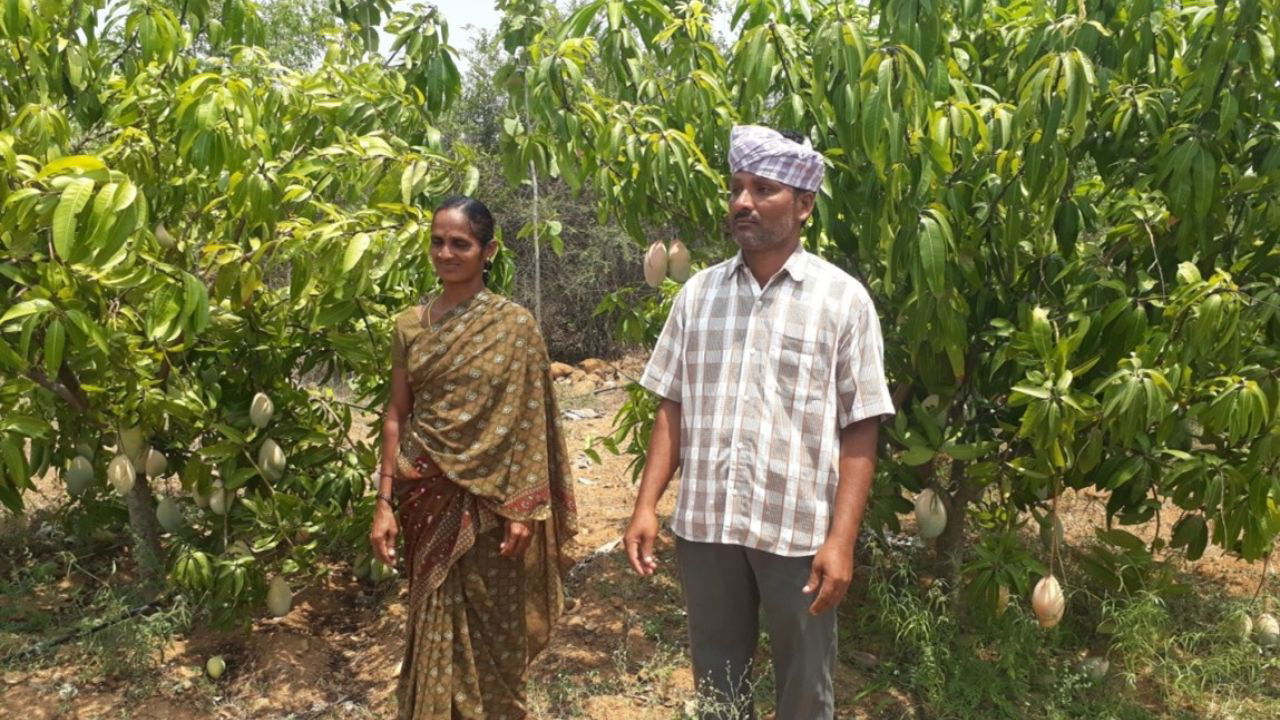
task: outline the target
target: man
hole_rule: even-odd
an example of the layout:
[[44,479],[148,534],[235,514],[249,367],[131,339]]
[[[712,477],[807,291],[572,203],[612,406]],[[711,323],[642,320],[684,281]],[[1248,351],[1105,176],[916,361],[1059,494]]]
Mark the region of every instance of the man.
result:
[[824,170],[823,157],[809,146],[757,125],[733,128],[730,145],[729,227],[741,253],[692,277],[677,297],[640,384],[661,397],[637,501],[623,540],[633,568],[644,577],[655,572],[656,505],[678,466],[682,469],[679,496],[671,525],[687,607],[694,669],[700,691],[718,702],[703,718],[755,717],[749,694],[752,657],[757,645],[759,609],[763,608],[774,657],[778,720],[816,720],[833,717],[832,667],[836,657],[836,609],[853,577],[854,547],[873,475],[879,419],[895,411],[885,382],[880,324],[866,289],[848,274],[802,249],[800,232],[813,211]]

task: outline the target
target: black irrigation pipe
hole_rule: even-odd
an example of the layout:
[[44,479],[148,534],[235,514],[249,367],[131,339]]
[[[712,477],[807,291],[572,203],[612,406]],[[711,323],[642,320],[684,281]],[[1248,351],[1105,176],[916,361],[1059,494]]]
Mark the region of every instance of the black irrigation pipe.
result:
[[170,599],[170,595],[166,594],[147,604],[130,609],[114,619],[103,621],[88,629],[70,632],[62,636],[13,653],[0,660],[0,665],[4,665],[44,653],[71,641],[84,638],[127,620],[144,615],[154,614]]

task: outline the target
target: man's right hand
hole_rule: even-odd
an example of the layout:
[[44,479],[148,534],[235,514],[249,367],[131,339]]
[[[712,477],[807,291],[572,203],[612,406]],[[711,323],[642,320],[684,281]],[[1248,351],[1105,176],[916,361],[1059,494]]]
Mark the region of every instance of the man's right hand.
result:
[[623,537],[623,542],[631,565],[637,574],[647,577],[653,575],[657,567],[657,561],[654,555],[654,545],[659,529],[659,522],[655,510],[637,507],[634,511]]
[[654,546],[659,529],[656,507],[668,483],[678,468],[680,451],[680,403],[665,398],[658,409],[650,439],[644,470],[631,518],[623,537],[623,542],[632,568],[642,577],[653,576],[658,564],[654,554]]

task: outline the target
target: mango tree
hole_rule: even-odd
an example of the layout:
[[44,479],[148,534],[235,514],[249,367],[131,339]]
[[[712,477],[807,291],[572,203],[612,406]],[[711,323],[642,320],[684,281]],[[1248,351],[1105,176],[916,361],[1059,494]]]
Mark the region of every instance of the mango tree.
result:
[[[367,520],[366,478],[375,461],[366,435],[353,432],[353,414],[385,397],[388,318],[434,282],[425,255],[430,204],[447,192],[472,189],[479,177],[464,146],[446,147],[432,120],[459,95],[459,80],[444,20],[433,7],[393,12],[387,2],[337,3],[338,26],[327,31],[324,56],[305,70],[290,70],[260,46],[264,33],[257,5],[247,0],[187,1],[13,0],[0,13],[0,394],[1,503],[19,512],[36,479],[51,469],[68,483],[78,530],[114,530],[129,522],[143,576],[207,598],[206,607],[225,615],[261,603],[268,573],[293,574],[332,544],[362,538]],[[394,38],[387,56],[376,54],[379,25]]]
[[[934,489],[948,517],[937,546],[947,563],[964,562],[971,589],[993,602],[1000,584],[1028,591],[1029,569],[1041,566],[1011,541],[1028,509],[1053,527],[1055,501],[1068,487],[1105,493],[1108,528],[1099,534],[1116,551],[1096,550],[1084,560],[1100,581],[1116,589],[1139,580],[1118,571],[1118,553],[1148,553],[1146,542],[1116,526],[1147,522],[1168,502],[1182,513],[1155,541],[1199,558],[1210,542],[1252,560],[1268,555],[1280,526],[1280,410],[1280,258],[1276,228],[1280,226],[1280,17],[1275,0],[1048,2],[749,0],[731,4],[732,49],[716,42],[711,3],[595,0],[558,23],[540,2],[506,2],[513,61],[504,76],[516,108],[505,127],[511,174],[529,162],[599,196],[601,212],[613,216],[642,244],[682,237],[703,265],[735,251],[723,235],[726,141],[732,123],[759,122],[803,131],[826,156],[830,168],[805,245],[865,280],[877,303],[888,342],[887,361],[899,414],[889,426],[871,525],[891,528],[912,505],[904,494]],[[622,313],[635,338],[652,342],[676,287],[669,281],[657,291],[623,289],[604,304]],[[637,390],[605,445],[640,453],[654,401]],[[980,553],[960,553],[969,521],[981,524]]]

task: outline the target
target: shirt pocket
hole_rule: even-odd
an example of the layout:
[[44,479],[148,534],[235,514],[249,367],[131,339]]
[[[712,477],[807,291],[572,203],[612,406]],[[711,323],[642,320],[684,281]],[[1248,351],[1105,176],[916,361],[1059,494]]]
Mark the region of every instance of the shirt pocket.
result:
[[834,392],[834,388],[829,387],[832,374],[833,350],[833,339],[830,333],[820,328],[816,330],[792,329],[788,328],[777,334],[777,353],[775,365],[778,387],[785,401],[793,401],[807,408],[814,402],[820,403],[826,391]]

